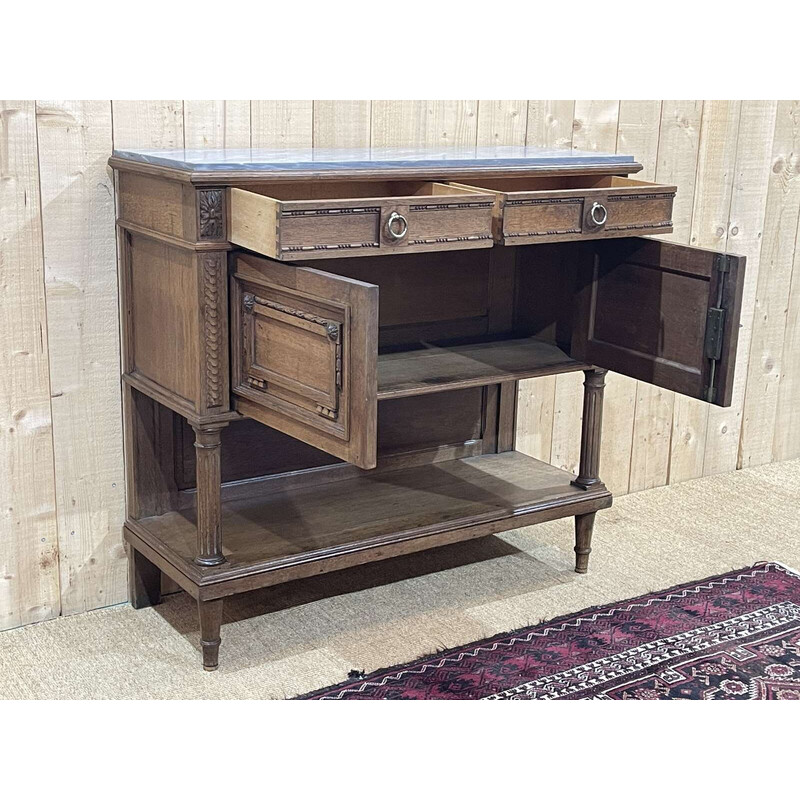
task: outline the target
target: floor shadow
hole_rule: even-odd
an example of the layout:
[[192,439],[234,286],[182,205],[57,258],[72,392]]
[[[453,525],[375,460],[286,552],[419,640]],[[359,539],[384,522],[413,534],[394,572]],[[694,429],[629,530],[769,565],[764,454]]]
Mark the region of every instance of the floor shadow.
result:
[[[332,598],[341,597],[362,591],[471,565],[479,564],[510,556],[516,556],[524,561],[537,562],[527,553],[498,537],[490,536],[397,557],[384,561],[374,562],[232,596],[225,599],[224,623],[232,623],[254,618]],[[198,625],[195,602],[185,593],[179,592],[165,597],[163,602],[155,609],[168,624],[199,648],[197,640]],[[480,605],[498,596],[497,588],[489,581],[484,588],[468,599],[468,605]],[[548,577],[542,585],[559,582],[559,572],[547,567]],[[419,602],[421,612],[425,601],[413,599],[413,603]],[[441,597],[443,605],[452,601],[446,597]],[[398,611],[398,619],[404,612]]]

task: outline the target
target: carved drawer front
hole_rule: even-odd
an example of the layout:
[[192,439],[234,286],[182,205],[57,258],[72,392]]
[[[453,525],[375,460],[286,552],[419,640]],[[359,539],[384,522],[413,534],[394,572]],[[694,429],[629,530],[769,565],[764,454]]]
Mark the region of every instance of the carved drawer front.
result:
[[495,198],[492,193],[432,182],[301,182],[246,189],[230,188],[230,242],[284,261],[329,257],[405,253],[486,247],[492,246],[492,216]]
[[376,457],[378,287],[306,268],[298,268],[239,254],[231,282],[233,375],[234,405],[239,412],[363,468],[374,467]]
[[473,188],[477,191],[492,191],[495,195],[494,218],[494,235],[496,239],[510,245],[582,239],[612,238],[635,235],[668,233],[672,231],[672,209],[676,188],[617,176],[566,176],[558,178],[514,178],[483,181]]

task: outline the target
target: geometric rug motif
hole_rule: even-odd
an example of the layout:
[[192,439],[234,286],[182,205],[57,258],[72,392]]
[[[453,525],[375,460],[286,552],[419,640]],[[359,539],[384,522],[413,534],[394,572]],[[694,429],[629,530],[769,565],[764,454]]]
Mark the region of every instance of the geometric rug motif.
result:
[[405,664],[364,675],[354,671],[346,682],[306,694],[298,699],[635,699],[644,700],[698,699],[711,700],[800,699],[800,575],[782,565],[770,562],[581,612],[452,649]]

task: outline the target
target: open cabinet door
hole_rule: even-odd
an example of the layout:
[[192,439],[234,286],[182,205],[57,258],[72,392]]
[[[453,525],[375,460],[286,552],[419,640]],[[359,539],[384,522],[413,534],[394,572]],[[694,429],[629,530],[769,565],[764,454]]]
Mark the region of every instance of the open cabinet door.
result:
[[293,266],[247,254],[236,254],[231,282],[232,386],[236,411],[364,469],[376,466],[377,423],[378,286],[308,268]]
[[745,257],[647,239],[629,238],[597,242],[592,246],[589,260],[579,268],[578,304],[573,337],[572,357],[682,394],[723,406],[730,406],[742,297]]

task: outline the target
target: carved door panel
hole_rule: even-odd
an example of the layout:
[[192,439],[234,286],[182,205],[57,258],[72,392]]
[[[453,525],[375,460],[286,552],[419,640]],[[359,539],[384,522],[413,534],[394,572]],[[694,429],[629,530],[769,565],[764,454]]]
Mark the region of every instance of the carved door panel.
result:
[[571,353],[573,357],[677,392],[727,407],[731,402],[746,258],[697,248],[638,238],[598,242],[593,247],[592,259],[579,269],[578,308]]
[[375,467],[377,447],[378,286],[304,267],[295,267],[245,254],[236,254],[231,282],[234,407],[241,413],[365,469]]

